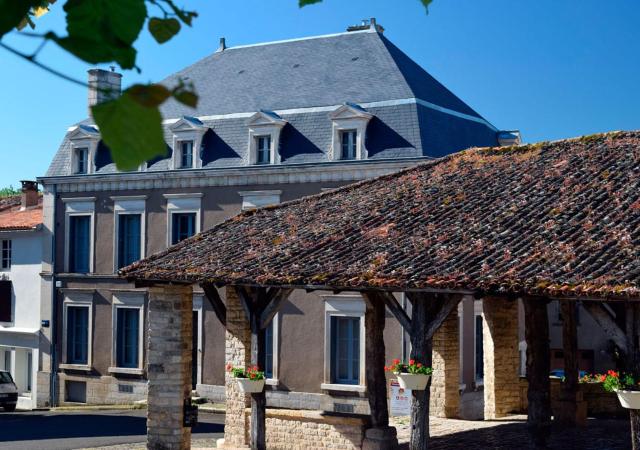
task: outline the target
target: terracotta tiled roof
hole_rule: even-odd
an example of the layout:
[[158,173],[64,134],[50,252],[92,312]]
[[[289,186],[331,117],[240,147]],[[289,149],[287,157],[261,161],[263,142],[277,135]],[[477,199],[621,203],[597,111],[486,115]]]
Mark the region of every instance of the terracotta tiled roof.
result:
[[38,206],[27,209],[20,212],[21,196],[13,196],[0,199],[0,231],[27,230],[35,228],[42,223],[43,214],[42,203],[42,197],[40,197]]
[[588,297],[640,297],[640,132],[620,132],[520,147],[471,149],[428,164],[318,195],[240,215],[152,257],[129,266],[122,274],[135,279],[301,286],[361,289],[374,286],[392,290],[433,289],[561,295]]

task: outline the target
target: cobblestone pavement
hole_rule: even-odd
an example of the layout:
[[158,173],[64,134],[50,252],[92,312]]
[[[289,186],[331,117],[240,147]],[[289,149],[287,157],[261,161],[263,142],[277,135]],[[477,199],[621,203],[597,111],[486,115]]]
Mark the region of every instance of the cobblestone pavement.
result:
[[[522,415],[494,421],[468,421],[449,419],[430,418],[431,450],[450,450],[457,449],[474,450],[478,449],[495,450],[522,450],[530,448],[527,431],[526,416]],[[568,429],[553,428],[551,440],[548,449],[553,450],[630,450],[630,429],[628,420],[595,420],[589,420],[587,428]],[[410,433],[409,418],[401,417],[392,419],[392,425],[396,426],[401,447],[406,449]]]

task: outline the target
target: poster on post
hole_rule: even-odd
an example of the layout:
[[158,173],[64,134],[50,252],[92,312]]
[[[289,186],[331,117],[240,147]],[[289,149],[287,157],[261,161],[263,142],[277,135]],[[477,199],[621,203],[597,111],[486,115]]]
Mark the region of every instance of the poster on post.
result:
[[401,388],[396,380],[392,380],[390,383],[390,416],[407,416],[411,414],[411,390]]

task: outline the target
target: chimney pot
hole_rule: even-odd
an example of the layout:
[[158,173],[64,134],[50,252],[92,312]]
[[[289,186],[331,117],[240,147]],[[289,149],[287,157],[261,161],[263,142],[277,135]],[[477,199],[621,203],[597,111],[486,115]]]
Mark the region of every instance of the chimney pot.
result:
[[215,51],[217,52],[215,53],[224,51],[227,47],[226,46],[226,41],[225,37],[221,37],[219,42],[219,46],[217,50]]
[[98,104],[117,98],[121,93],[122,74],[115,72],[115,67],[111,67],[111,71],[100,69],[90,69],[88,72],[88,83],[89,87],[88,96],[88,102],[89,112],[91,115],[91,107]]
[[25,180],[21,180],[21,210],[25,210],[38,205],[38,183],[35,181]]

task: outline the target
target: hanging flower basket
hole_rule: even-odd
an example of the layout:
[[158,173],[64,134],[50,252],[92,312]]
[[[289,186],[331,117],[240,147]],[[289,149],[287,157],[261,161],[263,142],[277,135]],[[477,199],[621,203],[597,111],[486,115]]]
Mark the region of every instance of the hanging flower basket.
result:
[[231,364],[227,365],[227,369],[237,381],[240,391],[246,393],[258,393],[264,391],[265,381],[265,375],[263,371],[259,371],[257,366],[246,368],[234,368]]
[[240,391],[246,393],[258,393],[264,390],[265,383],[265,379],[257,380],[252,380],[248,378],[237,378],[236,380],[238,384]]
[[615,391],[622,406],[627,409],[631,409],[640,410],[640,391],[615,390]]
[[405,389],[414,390],[425,390],[426,387],[430,378],[430,375],[419,374],[403,373],[398,373],[397,376],[398,382],[401,388]]
[[394,373],[397,377],[400,387],[404,389],[417,390],[425,390],[432,373],[432,368],[423,366],[422,364],[411,359],[408,364],[400,362],[400,359],[393,359],[391,366],[385,366],[385,370]]
[[595,375],[596,378],[603,383],[603,388],[608,392],[615,392],[622,406],[627,409],[640,410],[640,379],[633,374],[627,373],[619,374],[621,373],[610,369],[606,375]]

